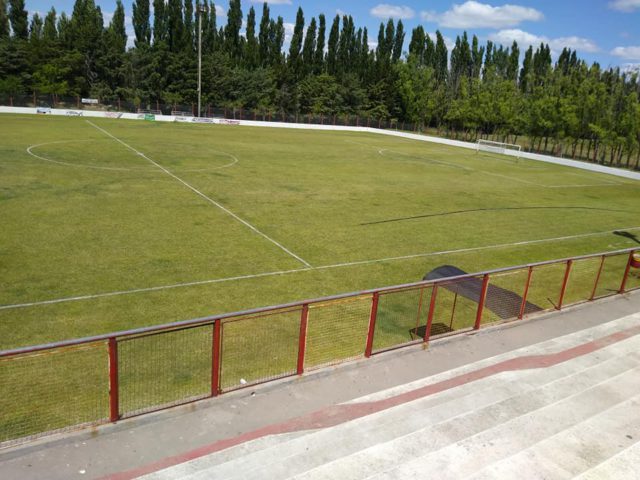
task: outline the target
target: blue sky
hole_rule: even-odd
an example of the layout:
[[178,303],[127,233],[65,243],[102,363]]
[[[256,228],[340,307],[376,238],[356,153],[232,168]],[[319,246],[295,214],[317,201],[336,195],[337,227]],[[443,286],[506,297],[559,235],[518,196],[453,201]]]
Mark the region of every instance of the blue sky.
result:
[[[348,2],[333,0],[316,1],[310,0],[268,0],[273,16],[282,15],[290,33],[298,6],[302,6],[306,21],[322,12],[328,17],[345,13],[353,16],[357,26],[367,26],[372,47],[376,40],[379,23],[389,18],[402,19],[408,33],[404,44],[407,49],[411,29],[421,23],[428,32],[441,31],[450,42],[465,30],[478,36],[483,44],[489,39],[509,46],[515,38],[523,51],[529,44],[549,43],[553,52],[557,53],[565,45],[578,50],[580,57],[590,61],[599,61],[604,67],[632,64],[640,66],[640,0],[509,0],[505,2],[494,0],[428,0],[380,1],[370,0]],[[46,12],[53,5],[58,12],[72,12],[73,0],[25,0],[30,11]],[[96,0],[108,21],[116,0]],[[242,4],[245,17],[252,4],[260,17],[262,0],[243,0]],[[132,37],[130,21],[132,0],[124,0],[129,32]],[[227,9],[228,0],[219,0],[216,4],[220,12]]]

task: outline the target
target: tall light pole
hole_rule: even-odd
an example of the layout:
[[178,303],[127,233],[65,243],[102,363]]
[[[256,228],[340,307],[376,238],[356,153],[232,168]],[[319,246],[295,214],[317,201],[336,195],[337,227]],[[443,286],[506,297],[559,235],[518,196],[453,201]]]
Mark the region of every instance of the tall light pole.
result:
[[198,84],[197,88],[198,98],[198,102],[197,117],[201,117],[201,83],[202,53],[202,15],[206,10],[205,4],[200,4],[198,7]]

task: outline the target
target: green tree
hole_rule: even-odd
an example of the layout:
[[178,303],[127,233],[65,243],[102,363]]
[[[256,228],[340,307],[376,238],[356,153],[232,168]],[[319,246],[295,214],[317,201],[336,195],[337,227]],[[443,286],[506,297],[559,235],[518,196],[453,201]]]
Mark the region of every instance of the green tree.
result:
[[136,37],[135,42],[136,47],[139,47],[143,45],[149,45],[151,38],[150,15],[150,5],[149,0],[134,0],[132,8],[133,10],[133,16],[132,20],[135,36]]
[[316,45],[314,67],[314,73],[318,74],[324,71],[325,46],[325,42],[326,20],[324,14],[320,14],[318,20],[318,29]]
[[6,0],[0,0],[0,40],[8,38],[10,34],[9,22],[9,18],[7,14],[7,7]]
[[316,39],[316,34],[317,26],[315,18],[312,18],[306,33],[302,51],[303,69],[303,73],[307,75],[313,72],[315,67]]
[[332,75],[336,74],[337,68],[337,61],[338,45],[340,33],[340,18],[338,14],[334,18],[330,32],[328,41],[327,60],[327,72]]
[[58,39],[58,33],[56,24],[57,18],[56,10],[52,7],[47,14],[45,18],[43,29],[43,41],[53,43]]
[[224,35],[225,49],[232,59],[239,61],[242,57],[242,43],[240,37],[240,30],[242,26],[242,21],[243,17],[242,13],[240,0],[230,0],[227,16],[227,24],[224,30]]
[[297,11],[293,33],[290,44],[288,62],[291,69],[297,73],[301,68],[299,58],[302,46],[304,26],[305,21],[303,12],[300,6]]
[[20,39],[26,40],[28,37],[28,14],[25,8],[25,4],[24,0],[9,0],[9,18],[14,37]]
[[255,34],[256,21],[254,8],[251,6],[247,17],[246,36],[245,65],[250,69],[254,69],[258,64],[259,48],[258,41]]
[[393,44],[392,57],[392,62],[397,63],[400,59],[403,52],[403,47],[405,35],[404,28],[402,21],[398,20],[396,28],[394,40]]
[[194,20],[194,9],[192,0],[184,0],[184,30],[183,47],[187,53],[191,53],[195,52],[196,45],[194,42],[194,38],[198,39],[197,38],[197,33],[195,29]]
[[259,45],[259,61],[262,66],[268,66],[270,59],[270,22],[271,22],[268,4],[264,2],[258,37]]
[[434,54],[434,60],[433,62],[435,71],[435,75],[438,85],[442,85],[446,82],[448,75],[448,51],[443,37],[439,30],[436,33],[436,38]]
[[165,8],[165,4],[164,0],[153,0],[154,12],[153,35],[154,44],[158,44],[159,42],[166,41],[168,37],[167,26],[167,13]]
[[169,48],[172,52],[178,52],[182,50],[184,45],[184,23],[182,11],[182,0],[168,0],[165,12],[167,40]]

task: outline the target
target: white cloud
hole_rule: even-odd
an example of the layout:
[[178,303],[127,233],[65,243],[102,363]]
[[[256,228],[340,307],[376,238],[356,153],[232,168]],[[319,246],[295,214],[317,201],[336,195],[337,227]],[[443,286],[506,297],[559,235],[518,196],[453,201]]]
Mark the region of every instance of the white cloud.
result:
[[583,52],[593,53],[600,51],[599,47],[591,40],[584,38],[575,36],[552,38],[537,35],[517,29],[509,29],[496,32],[489,35],[489,39],[495,42],[509,47],[515,39],[521,49],[526,48],[530,45],[537,46],[541,43],[548,44],[553,52],[556,53],[566,47]]
[[405,6],[401,6],[386,4],[379,4],[370,10],[370,14],[375,17],[382,19],[388,19],[392,18],[399,19],[409,19],[414,18],[415,14],[414,10],[409,7]]
[[432,11],[424,11],[420,13],[423,20],[437,23],[441,26],[449,28],[502,28],[515,26],[525,21],[538,21],[544,18],[543,14],[539,11],[533,8],[509,4],[495,7],[491,5],[471,0],[461,4],[454,4],[450,10],[440,14]]
[[226,17],[226,12],[223,7],[219,6],[220,5],[215,5],[216,17],[216,18],[225,17]]
[[335,13],[341,17],[349,14],[341,9],[337,9]]
[[640,0],[614,0],[609,3],[609,7],[615,10],[626,12],[630,12],[636,9],[640,9]]
[[250,0],[253,2],[251,3],[261,4],[265,3],[277,5],[284,4],[289,5],[292,3],[291,0]]
[[285,22],[283,23],[285,34],[284,44],[289,44],[293,35],[294,30],[295,28],[295,24],[293,23]]
[[621,66],[621,68],[622,72],[626,73],[631,74],[635,73],[640,74],[640,63],[628,63]]
[[640,60],[640,46],[630,46],[622,47],[620,46],[615,48],[611,51],[611,55],[612,55],[626,59],[633,60]]

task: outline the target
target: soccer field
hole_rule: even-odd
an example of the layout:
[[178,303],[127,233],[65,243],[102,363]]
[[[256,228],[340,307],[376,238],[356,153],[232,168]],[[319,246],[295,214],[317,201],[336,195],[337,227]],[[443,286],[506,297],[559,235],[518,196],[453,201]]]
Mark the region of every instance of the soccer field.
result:
[[52,117],[0,115],[0,349],[90,335],[343,292],[417,281],[433,268],[447,264],[471,271],[636,246],[640,235],[640,182],[544,163],[374,134]]

